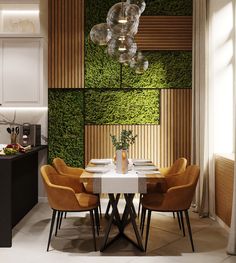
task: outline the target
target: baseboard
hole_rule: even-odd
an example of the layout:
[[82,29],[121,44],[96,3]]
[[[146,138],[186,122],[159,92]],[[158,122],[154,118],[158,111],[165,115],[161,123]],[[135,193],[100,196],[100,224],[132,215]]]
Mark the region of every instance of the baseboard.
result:
[[226,225],[224,221],[217,216],[216,215],[216,220],[222,228],[224,228],[229,234],[230,228],[228,225]]
[[38,202],[41,203],[47,203],[48,201],[47,197],[38,197]]

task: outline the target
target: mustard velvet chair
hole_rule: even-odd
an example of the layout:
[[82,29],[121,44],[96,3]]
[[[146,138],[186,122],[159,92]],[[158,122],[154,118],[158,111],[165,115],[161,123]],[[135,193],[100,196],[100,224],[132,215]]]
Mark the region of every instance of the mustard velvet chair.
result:
[[[63,159],[62,159],[58,157],[56,158],[54,158],[52,164],[54,168],[58,171],[58,173],[64,176],[71,176],[80,177],[84,170],[83,168],[73,167],[68,166]],[[93,194],[93,182],[91,181],[86,182],[88,183],[83,183],[84,191],[88,193]],[[100,215],[102,214],[101,209],[100,199],[99,195],[97,195],[99,199],[99,205]]]
[[81,191],[82,185],[77,178],[62,176],[50,165],[45,165],[41,167],[41,174],[47,195],[49,204],[53,210],[49,235],[47,247],[47,251],[49,250],[52,234],[56,216],[57,214],[57,227],[60,216],[64,212],[82,212],[89,211],[92,228],[94,246],[95,252],[96,250],[95,228],[94,219],[94,213],[97,208],[98,210],[98,197]]
[[[55,169],[56,169],[59,174],[66,176],[71,176],[80,177],[84,170],[83,168],[73,167],[67,165],[64,160],[58,157],[56,158],[54,158],[52,164]],[[92,182],[88,182],[90,183],[84,183],[84,191],[86,191],[88,193],[93,193],[93,187]]]
[[[185,171],[187,164],[187,159],[182,157],[181,157],[174,162],[172,166],[161,168],[159,169],[160,173],[164,175],[166,177],[172,176],[176,176]],[[164,185],[162,181],[162,183],[148,183],[147,186],[147,193],[154,192],[165,192],[167,189],[165,182],[164,181]],[[138,217],[139,217],[141,206],[141,201],[142,195],[140,195],[139,205],[138,210]],[[179,220],[179,217],[178,218]]]
[[190,222],[188,213],[195,191],[199,176],[200,170],[197,165],[188,166],[184,173],[177,176],[165,177],[167,189],[165,193],[158,192],[148,193],[143,195],[142,201],[142,205],[145,211],[148,211],[148,215],[146,229],[145,252],[147,249],[147,245],[148,241],[150,224],[151,218],[151,211],[160,212],[184,212],[188,229],[192,250],[194,253],[194,247]]

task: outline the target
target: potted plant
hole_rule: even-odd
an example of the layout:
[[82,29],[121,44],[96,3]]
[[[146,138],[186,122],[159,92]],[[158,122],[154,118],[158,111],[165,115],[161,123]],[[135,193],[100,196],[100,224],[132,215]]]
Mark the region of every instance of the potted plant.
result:
[[129,148],[130,145],[134,144],[137,135],[133,135],[133,134],[132,130],[122,130],[118,139],[115,135],[110,135],[112,140],[112,143],[116,150],[115,161],[116,159],[116,172],[124,174],[128,172],[128,156],[127,152]]

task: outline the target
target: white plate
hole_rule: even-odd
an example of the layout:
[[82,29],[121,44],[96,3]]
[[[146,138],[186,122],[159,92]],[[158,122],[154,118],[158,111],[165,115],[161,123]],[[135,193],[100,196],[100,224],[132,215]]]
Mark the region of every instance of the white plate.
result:
[[138,171],[137,174],[139,175],[143,175],[156,174],[161,174],[160,171]]
[[85,171],[92,173],[105,173],[109,171],[111,169],[107,167],[87,167],[86,166]]
[[159,169],[155,166],[139,166],[137,167],[138,166],[134,167],[134,170],[137,171],[155,171]]
[[153,166],[153,163],[149,162],[145,163],[140,162],[142,163],[138,162],[134,162],[133,165],[136,166]]
[[132,159],[132,162],[137,164],[138,163],[152,163],[152,161],[148,159]]
[[111,162],[111,160],[107,159],[91,159],[90,162],[91,164],[104,165],[112,163]]

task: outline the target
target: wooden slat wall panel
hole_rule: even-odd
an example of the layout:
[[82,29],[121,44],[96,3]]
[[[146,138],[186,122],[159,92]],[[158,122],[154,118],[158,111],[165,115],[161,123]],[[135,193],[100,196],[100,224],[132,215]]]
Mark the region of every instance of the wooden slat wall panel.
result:
[[136,143],[130,147],[129,152],[129,158],[146,158],[152,160],[159,165],[160,153],[158,145],[160,145],[160,129],[158,125],[85,125],[85,164],[87,164],[91,158],[111,158],[114,156],[115,152],[111,142],[110,134],[115,135],[119,135],[122,129],[130,130],[129,129],[133,130],[133,134],[138,134],[138,138],[136,139]]
[[139,29],[137,34],[135,38],[137,43],[140,50],[192,50],[192,16],[141,16],[140,20]]
[[149,158],[159,166],[162,167],[171,165],[175,159],[182,157],[186,157],[190,163],[191,145],[190,146],[191,137],[191,89],[163,89],[161,92],[161,116],[160,125],[85,125],[85,163],[86,165],[91,158],[111,158],[114,154],[114,149],[111,142],[110,134],[118,135],[122,129],[129,129],[133,130],[134,134],[139,134],[136,143],[131,147],[129,156],[132,158]]
[[216,200],[215,198],[216,210],[216,214],[223,222],[229,226],[230,226],[231,222],[232,206],[233,188],[234,176],[234,160],[232,160],[225,158],[221,156],[216,156],[215,163],[215,192]]
[[160,160],[161,166],[167,166],[171,165],[174,161],[180,157],[185,157],[190,164],[191,154],[191,99],[192,89],[161,89],[161,104],[160,127],[161,131],[160,133],[161,137],[160,139],[161,143],[160,148],[161,153]]
[[83,88],[84,84],[84,0],[49,0],[49,88]]

